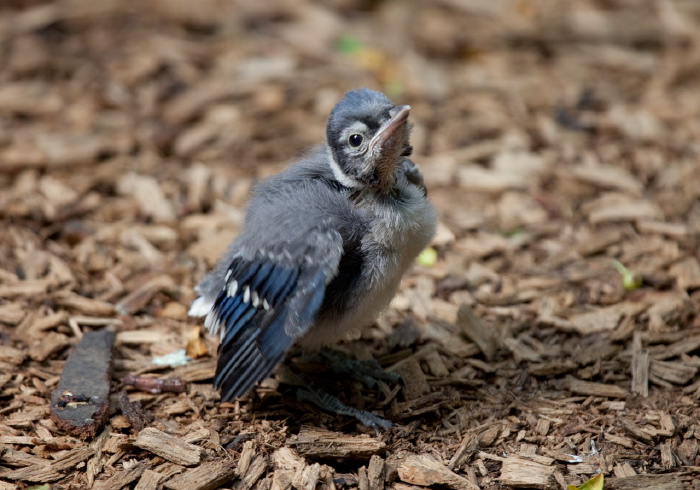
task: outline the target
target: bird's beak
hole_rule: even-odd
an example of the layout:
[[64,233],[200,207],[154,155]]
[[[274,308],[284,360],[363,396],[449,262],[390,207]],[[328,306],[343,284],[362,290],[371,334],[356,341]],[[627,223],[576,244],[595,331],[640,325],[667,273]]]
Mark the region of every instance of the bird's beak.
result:
[[411,107],[408,105],[401,105],[393,108],[390,112],[390,118],[378,131],[372,139],[370,143],[370,150],[375,152],[377,148],[383,148],[386,143],[390,138],[396,129],[406,122],[408,118]]
[[386,191],[393,185],[395,168],[399,161],[397,159],[404,150],[408,140],[407,129],[402,136],[400,129],[406,124],[410,110],[410,106],[406,105],[402,105],[392,108],[389,114],[391,118],[385,123],[379,129],[370,142],[369,149],[370,155],[374,155],[373,166],[372,172],[376,181],[375,187],[382,192]]

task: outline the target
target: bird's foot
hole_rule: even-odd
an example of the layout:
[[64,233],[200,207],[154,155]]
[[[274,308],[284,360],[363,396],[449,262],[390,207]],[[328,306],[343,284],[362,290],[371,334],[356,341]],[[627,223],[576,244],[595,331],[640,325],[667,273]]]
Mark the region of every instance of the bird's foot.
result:
[[302,352],[302,364],[322,365],[321,373],[316,369],[305,369],[299,370],[299,365],[294,366],[288,365],[296,380],[294,384],[298,385],[297,398],[301,401],[310,402],[322,409],[335,414],[353,417],[366,426],[374,429],[378,432],[393,426],[391,422],[368,411],[358,409],[345,404],[309,378],[314,377],[327,378],[329,373],[336,379],[360,381],[364,386],[370,389],[377,389],[379,381],[385,381],[392,384],[400,384],[405,386],[405,382],[398,373],[389,372],[384,370],[377,361],[373,359],[362,361],[351,359],[343,352],[331,349],[325,349],[316,353]]
[[387,429],[393,426],[393,423],[383,418],[368,411],[358,409],[342,403],[338,398],[330,394],[305,377],[303,380],[304,386],[297,389],[297,399],[312,403],[320,408],[335,414],[353,417],[365,426],[372,428],[379,434],[380,429]]
[[318,353],[305,355],[305,359],[312,362],[320,363],[328,367],[332,373],[346,375],[351,378],[361,382],[365,387],[373,389],[377,387],[377,382],[380,380],[405,386],[405,382],[401,376],[397,373],[385,371],[375,359],[363,360],[363,361],[351,359],[340,351],[330,349],[326,349]]

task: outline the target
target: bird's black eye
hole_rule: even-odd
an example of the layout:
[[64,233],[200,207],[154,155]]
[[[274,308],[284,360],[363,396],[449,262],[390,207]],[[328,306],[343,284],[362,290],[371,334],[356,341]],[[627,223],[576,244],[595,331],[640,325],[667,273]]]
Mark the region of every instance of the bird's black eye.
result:
[[351,135],[350,135],[348,139],[348,142],[351,147],[355,148],[359,147],[362,143],[364,139],[362,135],[356,133]]

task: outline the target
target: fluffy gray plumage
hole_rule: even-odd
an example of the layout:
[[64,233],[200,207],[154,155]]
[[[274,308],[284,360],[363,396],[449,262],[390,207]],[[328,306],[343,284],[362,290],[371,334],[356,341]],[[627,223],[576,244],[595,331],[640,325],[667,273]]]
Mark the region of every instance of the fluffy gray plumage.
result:
[[255,384],[268,376],[295,343],[304,347],[319,348],[336,342],[352,332],[369,325],[393,297],[402,276],[418,254],[430,241],[435,232],[436,213],[428,201],[417,167],[405,156],[410,155],[408,117],[408,106],[394,106],[383,94],[366,89],[349,92],[332,111],[327,126],[327,142],[281,173],[261,181],[253,191],[242,231],[213,271],[195,289],[201,295],[193,302],[190,315],[206,316],[205,325],[221,338],[215,385],[222,389],[222,400],[230,400],[247,393]]

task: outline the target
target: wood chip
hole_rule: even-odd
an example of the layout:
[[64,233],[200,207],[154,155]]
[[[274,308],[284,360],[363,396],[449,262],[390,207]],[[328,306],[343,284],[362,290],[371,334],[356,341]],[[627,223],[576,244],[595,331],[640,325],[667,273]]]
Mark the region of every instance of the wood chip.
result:
[[31,344],[44,337],[47,331],[55,328],[61,325],[67,324],[69,317],[68,313],[65,311],[61,311],[43,316],[39,316],[31,320],[28,324],[22,323],[19,328],[20,334],[20,338],[24,341]]
[[282,447],[274,452],[272,458],[276,468],[273,475],[272,487],[276,490],[289,490],[292,486],[295,477],[298,473],[302,472],[306,464],[305,460],[298,455],[295,451],[288,447]]
[[670,274],[676,278],[676,282],[678,287],[683,290],[694,290],[700,288],[700,261],[695,257],[690,256],[674,264],[669,270]]
[[671,236],[674,237],[682,237],[686,236],[690,233],[688,225],[684,223],[671,223],[663,221],[641,220],[636,223],[636,226],[640,233],[652,234],[653,233]]
[[118,302],[115,306],[116,311],[121,315],[129,315],[133,314],[147,305],[156,294],[162,291],[170,291],[175,288],[175,284],[172,278],[167,275],[160,275],[150,280]]
[[99,429],[104,425],[108,416],[111,375],[112,348],[115,336],[114,332],[103,330],[86,332],[80,343],[76,346],[66,362],[59,382],[51,397],[51,417],[58,427],[80,437],[94,437]]
[[519,362],[523,361],[534,362],[539,362],[541,359],[541,354],[523,342],[519,339],[510,337],[503,340],[504,345],[509,349],[515,359]]
[[406,385],[404,389],[404,393],[407,400],[413,400],[429,392],[430,391],[430,387],[419,363],[415,356],[411,356],[396,367],[393,370],[400,374]]
[[676,466],[676,463],[672,447],[668,442],[665,442],[660,445],[661,465],[665,470],[669,470],[675,466]]
[[576,249],[581,256],[586,257],[602,252],[611,245],[619,242],[624,236],[622,232],[617,228],[609,228],[593,234],[582,240],[578,243]]
[[136,463],[129,466],[129,467],[117,472],[105,481],[99,481],[93,486],[93,490],[110,490],[123,488],[139,478],[148,467],[145,463],[139,462],[133,462]]
[[623,464],[618,464],[613,468],[614,474],[616,478],[623,478],[636,475],[635,471],[629,463],[621,463]]
[[587,166],[576,166],[572,171],[572,176],[577,179],[606,189],[616,189],[624,191],[636,196],[641,195],[643,185],[638,179],[625,169],[619,166],[605,165],[589,165]]
[[63,290],[58,292],[53,295],[53,299],[58,305],[78,311],[85,315],[108,316],[114,314],[114,307],[111,303],[81,296],[70,291]]
[[309,465],[304,465],[301,471],[297,471],[292,482],[293,487],[298,490],[314,490],[320,478],[321,466],[319,463],[314,463]]
[[593,382],[589,382],[580,380],[571,376],[567,376],[565,383],[566,389],[574,393],[583,395],[604,397],[609,398],[625,398],[628,394],[627,390],[615,385]]
[[142,430],[132,444],[140,448],[151,452],[165,459],[174,463],[186,466],[193,466],[200,462],[202,451],[201,447],[185,442],[173,436],[152,427],[149,427]]
[[190,362],[183,366],[180,366],[171,371],[170,378],[177,379],[186,382],[197,382],[211,379],[215,373],[217,360],[213,358],[211,359],[206,359]]
[[0,453],[3,463],[10,466],[28,467],[31,466],[40,466],[46,464],[46,460],[38,456],[11,448],[11,447],[3,444],[3,446],[0,446]]
[[551,422],[550,421],[546,419],[541,418],[537,420],[537,424],[535,428],[535,432],[540,435],[545,436],[548,434],[551,426]]
[[605,481],[606,490],[647,490],[651,489],[658,490],[684,490],[684,486],[681,477],[677,475],[636,475],[630,477],[610,479]]
[[165,482],[164,487],[173,490],[213,490],[231,481],[236,475],[236,465],[232,461],[226,460],[204,462],[193,469],[187,471]]
[[503,462],[498,480],[507,485],[518,488],[532,488],[545,489],[550,487],[552,476],[555,470],[554,466],[545,465],[525,459],[517,457],[503,458]]
[[650,357],[660,359],[664,359],[677,356],[683,354],[687,354],[700,348],[700,336],[693,336],[686,339],[668,345],[654,346],[648,349],[650,353]]
[[367,473],[367,469],[365,466],[361,466],[358,471],[358,490],[369,490],[369,479]]
[[437,349],[434,349],[426,353],[423,357],[424,362],[427,364],[430,374],[436,377],[445,377],[449,376],[450,372],[445,364],[444,360],[442,356]]
[[383,453],[387,445],[382,441],[376,438],[365,435],[357,436],[352,436],[320,429],[305,427],[297,435],[290,438],[288,442],[295,447],[299,453],[307,457],[314,458],[364,459],[368,459],[373,455]]
[[162,481],[165,477],[165,475],[150,469],[146,469],[142,474],[137,484],[134,488],[134,490],[158,490]]
[[478,490],[478,487],[473,484],[463,477],[456,474],[431,456],[427,454],[420,455],[409,455],[401,462],[398,468],[398,474],[400,479],[407,483],[422,486],[441,485],[458,490]]
[[527,371],[534,376],[548,376],[566,374],[575,371],[579,366],[578,362],[576,362],[570,359],[566,359],[562,360],[550,361],[540,363],[530,364]]
[[666,432],[667,437],[673,436],[676,429],[676,425],[674,421],[672,416],[667,412],[661,412],[659,421],[661,429]]
[[9,363],[15,365],[20,365],[24,360],[26,356],[24,351],[10,346],[4,345],[0,345],[0,361]]
[[49,358],[53,354],[62,350],[70,344],[70,338],[62,333],[50,332],[42,337],[40,341],[30,346],[29,355],[34,361],[43,361]]
[[475,435],[468,431],[463,438],[457,450],[450,460],[447,466],[450,469],[460,468],[471,452],[477,449],[478,445],[478,441]]
[[634,448],[635,442],[633,439],[623,436],[613,434],[609,434],[605,433],[605,440],[606,440],[624,447],[630,449]]
[[94,449],[88,446],[83,446],[67,452],[64,455],[53,461],[45,460],[40,464],[36,464],[15,470],[0,471],[0,478],[23,481],[36,482],[51,482],[56,481],[64,477],[64,472],[73,468],[80,463],[86,460],[94,454]]
[[245,475],[249,469],[252,462],[256,455],[256,446],[255,441],[251,440],[244,443],[238,463],[237,467],[237,471],[239,475]]
[[0,306],[0,322],[7,323],[5,324],[15,325],[19,324],[24,317],[25,313],[24,309],[20,303],[7,303]]
[[372,455],[367,470],[368,486],[368,490],[384,490],[385,474],[385,462],[379,455]]
[[153,416],[147,412],[145,410],[139,401],[131,402],[126,391],[121,391],[119,394],[119,404],[123,414],[126,418],[133,429],[137,433],[141,431],[152,422]]
[[8,482],[0,481],[0,490],[17,490],[20,488],[16,485],[12,484]]
[[643,397],[647,397],[649,393],[648,384],[649,386],[649,375],[650,361],[648,351],[642,349],[642,341],[640,332],[635,332],[633,337],[632,354],[632,362],[631,366],[632,372],[632,383],[631,388],[632,392],[637,393]]
[[610,331],[615,329],[623,317],[628,316],[636,316],[647,308],[647,303],[622,302],[611,306],[584,313],[575,315],[569,318],[569,319],[579,333],[585,335],[605,331]]
[[11,284],[6,284],[0,285],[0,298],[9,299],[19,297],[31,297],[45,294],[53,282],[46,280],[27,280]]
[[479,346],[486,359],[490,361],[494,359],[499,343],[496,328],[486,326],[474,313],[472,309],[466,304],[462,304],[459,308],[457,318],[457,324],[460,328],[462,333]]
[[623,418],[619,420],[619,422],[621,427],[630,435],[641,441],[649,443],[653,441],[653,436],[647,431],[643,427],[639,426],[633,422]]
[[[233,485],[232,490],[250,490],[263,474],[267,468],[267,461],[265,457],[259,454],[257,454],[252,456],[251,460],[246,469],[245,474],[243,474],[239,463],[238,473],[241,478]],[[311,487],[310,490],[313,490],[318,479],[318,475],[314,470],[310,470],[310,472],[305,475],[299,481],[299,485],[303,484]],[[300,490],[307,490],[306,487]],[[311,482],[313,482],[313,486],[311,486]]]
[[656,204],[645,199],[632,199],[627,197],[616,196],[612,198],[604,198],[594,203],[589,210],[589,219],[592,224],[597,224],[614,222],[644,220],[654,220],[662,217],[662,212]]
[[93,485],[97,475],[102,472],[103,467],[106,460],[103,456],[104,447],[110,438],[111,432],[109,427],[107,427],[91,442],[90,446],[95,450],[95,455],[87,462],[87,482],[89,486]]
[[683,362],[679,362],[652,360],[649,367],[649,372],[650,374],[668,382],[679,385],[684,385],[694,378],[697,372],[698,368]]
[[[685,322],[688,317],[694,313],[694,306],[686,291],[674,291],[664,294],[653,296],[653,301],[647,312],[651,329],[657,331],[664,330],[670,325]],[[669,347],[668,356],[678,355],[677,350]],[[686,348],[691,348],[689,343]],[[688,349],[682,352],[690,352]]]

